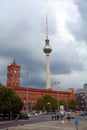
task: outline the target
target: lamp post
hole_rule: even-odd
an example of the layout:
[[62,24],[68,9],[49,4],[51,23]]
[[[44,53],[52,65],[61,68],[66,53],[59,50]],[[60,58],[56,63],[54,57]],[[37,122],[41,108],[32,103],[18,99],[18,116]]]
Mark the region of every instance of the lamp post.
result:
[[58,84],[62,82],[56,81],[53,83]]
[[86,87],[85,99],[85,108],[87,112],[87,89]]
[[45,104],[44,106],[44,113],[45,111]]
[[[26,102],[26,108],[28,114],[28,89],[27,87],[26,97],[27,101]],[[27,72],[26,74],[28,79],[28,75],[29,73]]]
[[59,98],[58,100],[58,113],[60,108],[59,103]]
[[27,113],[28,111],[28,87],[27,89]]
[[68,100],[67,102],[67,113],[68,111]]
[[51,103],[49,102],[46,104],[50,105],[50,112],[51,110]]
[[[60,109],[60,107],[59,104],[60,106],[59,101],[59,97],[57,92],[57,96],[58,104],[58,113]],[[58,81],[55,81],[54,84],[57,84],[55,85],[62,83]]]

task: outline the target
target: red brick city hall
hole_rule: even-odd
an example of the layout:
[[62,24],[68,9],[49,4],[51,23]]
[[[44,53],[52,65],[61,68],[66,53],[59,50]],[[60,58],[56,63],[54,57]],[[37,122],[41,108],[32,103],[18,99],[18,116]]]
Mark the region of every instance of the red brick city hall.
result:
[[14,59],[12,64],[7,66],[7,84],[6,86],[11,88],[15,90],[16,94],[21,98],[24,103],[23,111],[24,110],[26,109],[31,110],[39,98],[41,98],[45,95],[47,94],[51,96],[57,98],[55,99],[61,100],[68,101],[66,100],[74,99],[75,97],[75,92],[74,88],[71,88],[66,91],[61,91],[50,89],[43,89],[29,88],[21,87],[20,84],[20,72],[21,66],[16,64],[15,59]]

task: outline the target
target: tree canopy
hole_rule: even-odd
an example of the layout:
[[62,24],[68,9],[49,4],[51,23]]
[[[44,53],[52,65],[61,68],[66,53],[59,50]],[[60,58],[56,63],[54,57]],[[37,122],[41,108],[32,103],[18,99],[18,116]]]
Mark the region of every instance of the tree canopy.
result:
[[57,109],[57,99],[54,98],[49,95],[45,95],[42,99],[38,99],[36,104],[35,107],[36,110],[45,110],[49,111]]
[[74,110],[76,109],[76,104],[77,104],[76,100],[72,99],[67,101],[60,100],[56,100],[58,99],[52,97],[49,95],[45,95],[42,99],[38,99],[36,104],[35,107],[36,110],[44,110],[42,111],[46,110],[49,111],[58,110],[59,112],[60,106],[60,105],[64,105],[64,107],[66,111],[71,110],[75,111]]
[[5,87],[4,85],[0,84],[0,113],[4,114],[4,115],[12,113],[13,114],[18,114],[22,108],[23,107],[23,103],[19,97],[19,96],[16,95],[15,91],[10,88]]

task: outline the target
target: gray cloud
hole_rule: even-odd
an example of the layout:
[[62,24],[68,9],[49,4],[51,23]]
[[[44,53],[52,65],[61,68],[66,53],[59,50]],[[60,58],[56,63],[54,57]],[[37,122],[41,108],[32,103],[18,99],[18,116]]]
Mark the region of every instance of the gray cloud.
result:
[[52,73],[59,74],[69,74],[73,72],[74,71],[82,71],[83,70],[83,66],[84,66],[81,60],[80,61],[80,56],[79,56],[77,51],[73,48],[71,44],[67,46],[62,48],[62,50],[59,50],[58,48],[58,52],[54,52],[54,53],[51,58],[51,61],[53,59],[51,66],[52,68]]
[[75,3],[76,6],[79,14],[78,20],[75,24],[72,19],[72,22],[68,22],[67,25],[68,28],[70,32],[74,35],[77,40],[81,41],[85,41],[87,44],[87,30],[86,32],[87,28],[86,24],[87,22],[87,14],[86,16],[87,8],[87,1],[85,0],[76,0]]

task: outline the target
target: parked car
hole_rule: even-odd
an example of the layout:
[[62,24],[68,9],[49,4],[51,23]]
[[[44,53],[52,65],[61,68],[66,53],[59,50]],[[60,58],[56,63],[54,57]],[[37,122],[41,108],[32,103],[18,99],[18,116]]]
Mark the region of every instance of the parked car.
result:
[[[69,115],[70,120],[71,119],[74,119],[76,117],[73,115]],[[68,115],[67,114],[66,119],[68,119]]]
[[85,111],[85,115],[87,115],[87,111]]
[[85,116],[86,115],[84,111],[80,112],[79,116]]
[[39,114],[37,112],[33,115],[37,116]]
[[40,110],[39,115],[42,115],[44,113],[41,111]]
[[28,118],[31,118],[33,115],[29,113],[27,114]]

